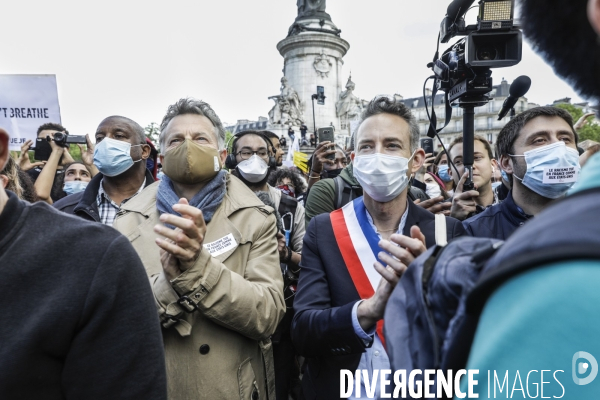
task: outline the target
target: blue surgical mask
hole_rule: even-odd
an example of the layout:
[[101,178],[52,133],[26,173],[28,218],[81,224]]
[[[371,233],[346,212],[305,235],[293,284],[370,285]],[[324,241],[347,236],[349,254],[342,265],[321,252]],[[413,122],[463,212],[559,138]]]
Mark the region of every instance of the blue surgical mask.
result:
[[[126,171],[135,164],[130,154],[130,147],[141,146],[141,145],[132,146],[130,143],[105,137],[101,142],[96,145],[94,152],[94,163],[100,172],[105,176],[112,177],[119,175]],[[136,162],[142,161],[142,159],[135,161]]]
[[552,199],[558,198],[564,195],[573,185],[577,180],[580,168],[578,151],[567,147],[564,142],[561,141],[556,143],[540,147],[536,149],[524,152],[524,155],[509,155],[512,157],[524,157],[527,164],[527,170],[523,179],[513,173],[513,177],[521,181],[527,187],[541,196]]
[[452,181],[452,179],[449,175],[448,170],[448,166],[447,164],[445,165],[439,165],[438,168],[438,175],[443,182],[448,182]]
[[494,189],[494,190],[501,185],[502,185],[502,182],[494,182],[490,185],[492,185],[492,189]]
[[510,183],[510,181],[508,175],[504,170],[500,170],[501,172],[502,179],[508,183]]
[[63,191],[69,195],[77,193],[84,191],[88,184],[88,182],[80,181],[67,181],[69,182],[65,182],[63,187]]

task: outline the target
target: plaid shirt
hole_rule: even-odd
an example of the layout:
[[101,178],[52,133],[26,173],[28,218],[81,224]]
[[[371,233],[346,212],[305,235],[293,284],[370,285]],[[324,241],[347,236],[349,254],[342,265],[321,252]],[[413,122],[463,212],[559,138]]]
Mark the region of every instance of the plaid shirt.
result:
[[[113,226],[112,225],[117,214],[120,209],[120,206],[110,199],[110,198],[103,188],[103,179],[100,184],[98,193],[97,198],[97,204],[101,223],[106,225]],[[134,195],[127,199],[123,200],[122,204],[126,203],[129,200],[134,197],[141,192],[144,188],[146,183],[144,178],[144,181],[138,190]]]

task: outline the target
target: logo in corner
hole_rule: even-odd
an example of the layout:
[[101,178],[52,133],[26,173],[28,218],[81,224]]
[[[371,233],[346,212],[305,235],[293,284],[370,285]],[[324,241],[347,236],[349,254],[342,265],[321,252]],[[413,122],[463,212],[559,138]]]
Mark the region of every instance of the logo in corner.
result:
[[[574,354],[572,361],[572,375],[574,383],[578,385],[586,385],[592,382],[596,377],[598,373],[598,365],[597,361],[594,356],[589,353],[583,351],[579,351]],[[588,376],[584,378],[579,378],[578,376],[586,374],[590,367],[591,365],[591,370]],[[580,360],[585,359],[586,361]]]

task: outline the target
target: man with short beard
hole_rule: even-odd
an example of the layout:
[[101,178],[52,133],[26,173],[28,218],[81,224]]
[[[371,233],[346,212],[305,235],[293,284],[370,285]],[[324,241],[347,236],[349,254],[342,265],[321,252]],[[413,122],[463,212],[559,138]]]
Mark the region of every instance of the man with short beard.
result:
[[573,168],[579,170],[579,158],[577,150],[578,137],[574,129],[571,115],[563,109],[552,107],[536,107],[514,117],[499,133],[497,143],[497,152],[502,170],[512,177],[512,188],[504,202],[489,207],[484,211],[464,221],[463,225],[469,235],[477,237],[488,237],[505,240],[518,228],[546,208],[554,200],[564,196],[576,181],[576,175],[566,182],[544,180],[544,168]]
[[114,227],[128,237],[142,260],[150,278],[163,328],[169,399],[234,399],[244,392],[244,398],[261,399],[274,398],[274,375],[270,337],[285,313],[282,276],[278,267],[275,210],[264,205],[239,179],[222,169],[227,153],[225,146],[225,132],[219,118],[207,103],[186,97],[170,106],[161,124],[160,145],[164,177],[123,206],[121,215],[115,220]]
[[279,190],[271,186],[267,182],[271,171],[275,170],[276,166],[274,154],[276,154],[275,149],[270,144],[268,137],[260,131],[246,131],[237,133],[232,143],[230,161],[227,165],[233,175],[237,177],[254,192],[268,192],[276,207],[281,211],[280,205],[282,201],[295,202],[294,209],[292,233],[287,244],[285,238],[280,235],[279,240],[279,249],[280,261],[286,264],[294,271],[298,271],[301,255],[303,238],[305,233],[305,209],[296,199],[284,194]]
[[[391,368],[383,339],[383,316],[388,299],[408,265],[418,256],[442,238],[449,240],[465,233],[462,225],[455,219],[433,214],[408,200],[409,177],[420,169],[425,159],[425,152],[419,146],[419,127],[409,109],[401,102],[381,96],[371,101],[363,113],[355,138],[356,144],[352,156],[354,175],[364,191],[364,195],[355,199],[337,211],[316,216],[311,220],[304,241],[302,267],[294,306],[295,314],[292,326],[292,338],[298,352],[309,360],[303,378],[304,395],[308,399],[329,399],[340,398],[340,370],[367,370],[369,383],[374,379],[375,399],[384,394],[380,390],[385,384],[385,377],[374,378],[379,372]],[[364,383],[360,393],[366,393]]]
[[[299,265],[301,257],[303,239],[305,234],[304,207],[294,198],[271,186],[267,182],[271,172],[275,170],[277,164],[276,157],[277,152],[265,131],[244,131],[236,134],[231,147],[231,154],[228,158],[226,166],[230,169],[232,174],[237,177],[249,187],[254,193],[266,192],[282,218],[283,228],[291,230],[287,239],[282,232],[277,232],[279,259],[283,271],[289,271],[284,275],[288,277],[293,276],[295,285],[300,269]],[[287,313],[279,325],[273,339],[274,360],[275,364],[277,398],[287,398],[292,387],[299,379],[300,372],[297,366],[294,349],[291,342],[290,327],[293,314],[293,298],[287,294],[286,299]],[[285,286],[292,284],[284,278]]]

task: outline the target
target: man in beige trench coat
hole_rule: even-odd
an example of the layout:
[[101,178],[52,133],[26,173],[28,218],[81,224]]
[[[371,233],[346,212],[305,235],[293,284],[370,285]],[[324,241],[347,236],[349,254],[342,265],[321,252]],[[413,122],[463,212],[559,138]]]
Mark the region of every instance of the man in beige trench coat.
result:
[[169,398],[175,400],[210,399],[274,400],[274,376],[270,336],[285,313],[281,274],[277,249],[275,217],[271,208],[265,205],[238,179],[221,169],[227,155],[224,130],[218,117],[207,103],[192,99],[182,99],[169,107],[161,125],[160,146],[164,177],[162,181],[153,184],[123,206],[113,226],[127,237],[140,256],[150,278],[163,327]]

